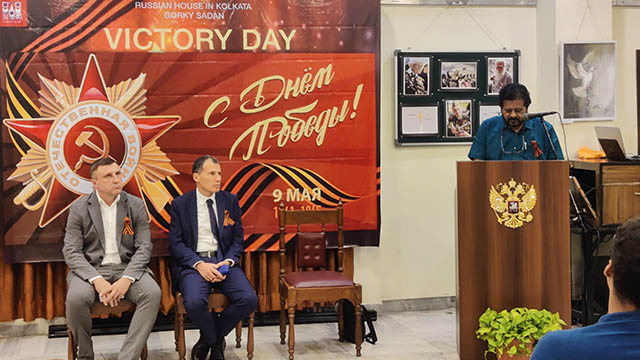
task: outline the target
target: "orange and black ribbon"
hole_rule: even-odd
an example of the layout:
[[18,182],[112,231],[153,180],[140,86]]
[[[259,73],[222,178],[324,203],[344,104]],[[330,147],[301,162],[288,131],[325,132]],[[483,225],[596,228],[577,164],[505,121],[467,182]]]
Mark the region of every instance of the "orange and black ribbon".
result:
[[235,222],[232,218],[231,220],[228,210],[225,210],[225,213],[223,226],[232,226],[236,223]]
[[131,225],[131,220],[127,215],[124,220],[124,224],[123,235],[134,235],[134,233],[133,229]]
[[543,153],[539,146],[538,145],[536,140],[532,140],[531,142],[534,152],[534,154],[536,158],[540,157]]

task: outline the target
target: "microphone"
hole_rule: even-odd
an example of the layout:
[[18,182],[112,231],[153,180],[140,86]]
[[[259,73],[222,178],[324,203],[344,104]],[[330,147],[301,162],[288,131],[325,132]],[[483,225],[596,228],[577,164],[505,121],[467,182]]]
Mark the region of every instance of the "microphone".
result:
[[549,112],[528,113],[524,113],[523,117],[526,122],[527,120],[539,117],[541,118],[548,115],[557,114],[557,112],[555,111],[551,111]]
[[557,114],[559,113],[555,111],[551,111],[549,112],[527,113],[524,114],[523,117],[525,121],[535,118],[540,118],[540,121],[542,126],[544,130],[550,146],[554,155],[556,160],[560,159],[559,158],[552,140],[550,136],[549,131],[546,126],[543,117],[549,115],[553,114]]

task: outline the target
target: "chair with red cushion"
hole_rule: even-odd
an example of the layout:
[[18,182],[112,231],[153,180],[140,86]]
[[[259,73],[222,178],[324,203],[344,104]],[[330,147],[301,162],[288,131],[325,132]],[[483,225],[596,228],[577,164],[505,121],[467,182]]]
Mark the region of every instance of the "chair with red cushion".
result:
[[[340,299],[346,299],[354,303],[356,322],[355,336],[356,342],[356,357],[361,355],[362,330],[361,325],[361,308],[362,290],[361,285],[356,283],[343,273],[343,249],[344,245],[343,230],[343,209],[341,201],[336,209],[308,210],[287,210],[281,202],[278,213],[280,234],[279,245],[280,271],[279,285],[281,306],[280,317],[280,334],[281,344],[285,344],[286,316],[284,311],[288,311],[289,327],[289,359],[293,360],[295,343],[294,328],[294,322],[296,307],[301,304],[338,303],[339,319],[339,341],[343,340],[342,308],[340,304]],[[336,271],[330,271],[327,266],[325,225],[332,224],[337,225],[338,242]],[[293,271],[287,272],[286,255],[285,232],[287,225],[296,225],[296,241]],[[300,225],[321,224],[321,232],[300,232]]]

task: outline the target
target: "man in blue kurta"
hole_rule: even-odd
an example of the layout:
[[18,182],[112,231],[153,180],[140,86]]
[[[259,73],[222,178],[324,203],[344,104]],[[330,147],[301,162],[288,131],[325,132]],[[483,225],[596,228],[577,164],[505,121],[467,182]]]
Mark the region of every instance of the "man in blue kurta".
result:
[[528,108],[531,103],[530,95],[525,85],[513,83],[505,86],[499,93],[499,103],[502,114],[485,120],[478,129],[468,156],[473,160],[560,160],[564,159],[558,139],[552,125],[541,118],[527,119]]
[[548,333],[541,338],[536,346],[530,360],[601,360],[608,359],[623,360],[640,359],[640,218],[635,218],[626,222],[617,229],[611,258],[604,271],[609,291],[608,314],[601,317],[596,324],[580,328],[555,331]]

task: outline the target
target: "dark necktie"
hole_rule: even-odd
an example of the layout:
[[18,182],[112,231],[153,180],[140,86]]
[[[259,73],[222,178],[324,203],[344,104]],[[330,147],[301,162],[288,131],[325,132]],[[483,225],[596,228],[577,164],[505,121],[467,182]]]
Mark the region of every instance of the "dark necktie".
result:
[[209,214],[211,225],[212,232],[215,238],[218,243],[218,248],[219,246],[219,233],[216,219],[215,212],[213,208],[213,200],[211,199],[207,199],[206,201],[209,213]]

